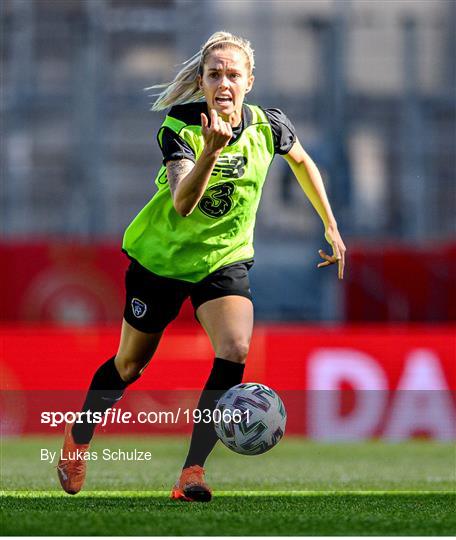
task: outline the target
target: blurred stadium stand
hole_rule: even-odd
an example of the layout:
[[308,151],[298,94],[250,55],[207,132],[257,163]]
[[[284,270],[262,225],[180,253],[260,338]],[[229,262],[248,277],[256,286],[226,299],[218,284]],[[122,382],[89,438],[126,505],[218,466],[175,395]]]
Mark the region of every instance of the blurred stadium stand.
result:
[[[302,142],[322,170],[333,208],[346,242],[357,257],[356,284],[359,303],[391,294],[382,277],[382,260],[372,271],[368,250],[389,256],[382,246],[394,244],[401,253],[418,250],[427,261],[454,237],[456,112],[455,58],[456,4],[453,0],[394,1],[330,0],[210,1],[196,0],[3,0],[1,6],[2,63],[1,91],[2,135],[0,158],[2,162],[1,225],[6,245],[40,240],[91,244],[109,242],[119,246],[123,230],[154,192],[153,178],[161,159],[155,136],[164,115],[148,112],[151,100],[143,88],[171,79],[178,64],[193,54],[212,32],[221,28],[249,37],[256,51],[256,83],[249,99],[254,103],[282,108],[295,124]],[[257,264],[251,272],[259,319],[345,321],[357,310],[349,309],[351,269],[349,260],[345,288],[335,280],[335,272],[316,272],[317,250],[323,246],[322,225],[280,158],[275,159],[260,207],[256,232]],[[448,249],[448,257],[440,264],[438,299],[430,298],[424,311],[372,309],[367,320],[449,320],[455,306],[435,312],[454,276],[454,250]],[[404,280],[413,279],[414,266],[403,265]],[[428,279],[436,279],[436,268],[431,268]]]

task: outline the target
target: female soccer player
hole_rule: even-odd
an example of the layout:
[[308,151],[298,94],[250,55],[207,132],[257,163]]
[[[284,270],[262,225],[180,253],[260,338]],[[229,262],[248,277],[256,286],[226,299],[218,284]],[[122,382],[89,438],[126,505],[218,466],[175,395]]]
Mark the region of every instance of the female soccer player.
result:
[[[123,240],[123,249],[131,260],[126,276],[126,301],[119,348],[116,355],[100,366],[94,375],[81,412],[87,413],[84,422],[66,426],[62,457],[58,466],[59,479],[64,490],[73,494],[81,490],[85,476],[85,461],[79,457],[88,449],[96,424],[89,421],[88,411],[103,413],[121,398],[127,386],[138,379],[154,354],[165,328],[177,315],[184,300],[190,296],[198,320],[208,335],[215,353],[214,363],[198,404],[198,409],[213,411],[220,396],[229,388],[241,382],[253,328],[253,311],[248,272],[253,263],[253,236],[255,217],[268,168],[275,154],[283,155],[323,222],[326,239],[332,248],[332,256],[321,250],[319,268],[337,263],[339,280],[343,278],[345,249],[318,170],[297,139],[293,125],[279,109],[264,109],[243,102],[253,85],[254,56],[249,41],[226,32],[217,32],[211,36],[198,53],[187,61],[172,83],[165,85],[152,110],[170,109],[157,136],[164,158],[156,179],[158,191],[128,227]],[[210,501],[212,492],[205,482],[203,465],[217,440],[213,424],[201,422],[194,424],[189,451],[180,477],[172,491],[171,498],[189,501]]]

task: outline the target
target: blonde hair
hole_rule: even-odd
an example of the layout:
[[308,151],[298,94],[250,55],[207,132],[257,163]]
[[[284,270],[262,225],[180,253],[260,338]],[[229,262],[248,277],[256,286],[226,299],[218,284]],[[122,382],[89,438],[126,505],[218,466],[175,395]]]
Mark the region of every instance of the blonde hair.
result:
[[152,111],[159,111],[175,105],[193,102],[200,101],[204,98],[204,94],[200,89],[198,83],[197,76],[203,74],[203,68],[209,52],[234,46],[243,51],[247,57],[250,74],[254,71],[254,53],[249,41],[245,39],[224,31],[219,31],[210,36],[206,42],[197,53],[183,63],[183,67],[177,74],[172,82],[153,86],[146,89],[147,90],[163,88],[162,92],[152,95],[157,97],[152,106]]

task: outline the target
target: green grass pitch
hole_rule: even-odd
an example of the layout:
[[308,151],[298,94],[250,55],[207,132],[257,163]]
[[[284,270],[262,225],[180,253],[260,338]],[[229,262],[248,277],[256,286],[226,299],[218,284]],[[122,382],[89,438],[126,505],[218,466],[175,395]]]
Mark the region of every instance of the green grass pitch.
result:
[[[54,465],[40,460],[40,449],[60,450],[61,437],[4,438],[1,445],[2,535],[11,535],[177,536],[276,535],[452,535],[456,534],[455,444],[423,441],[388,444],[381,442],[325,444],[288,437],[269,453],[254,457],[236,455],[219,444],[207,462],[207,479],[214,490],[214,499],[209,505],[169,501],[168,495],[187,451],[188,439],[179,437],[97,437],[92,447],[100,459],[89,463],[85,489],[74,497],[61,492]],[[101,458],[103,448],[150,451],[152,460],[144,462],[125,462],[105,461]]]

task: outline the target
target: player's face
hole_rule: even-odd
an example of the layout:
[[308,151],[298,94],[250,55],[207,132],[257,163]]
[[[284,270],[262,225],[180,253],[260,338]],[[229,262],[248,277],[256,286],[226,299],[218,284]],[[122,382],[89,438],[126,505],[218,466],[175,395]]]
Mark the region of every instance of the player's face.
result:
[[245,54],[235,46],[231,48],[216,50],[209,54],[205,63],[202,77],[199,75],[199,84],[204,93],[209,110],[214,109],[225,121],[229,121],[233,126],[237,126],[240,122],[242,117],[242,106],[245,95],[252,87],[254,78],[250,73]]

